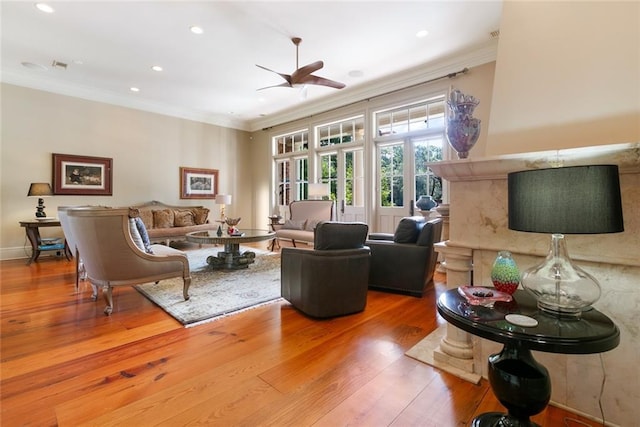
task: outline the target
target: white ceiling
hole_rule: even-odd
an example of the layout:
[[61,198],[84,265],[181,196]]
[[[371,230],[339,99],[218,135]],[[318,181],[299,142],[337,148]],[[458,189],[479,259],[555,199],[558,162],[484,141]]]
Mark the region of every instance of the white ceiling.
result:
[[[48,1],[56,12],[47,14],[37,10],[34,1],[1,1],[2,29],[2,81],[53,92],[249,130],[254,130],[274,121],[285,112],[300,111],[314,102],[372,92],[375,87],[383,91],[401,70],[414,69],[427,81],[429,69],[445,70],[446,59],[480,49],[492,42],[490,33],[499,29],[502,1],[254,1],[146,1]],[[300,88],[276,88],[258,91],[261,87],[282,83],[280,76],[258,68],[257,64],[289,75],[295,68],[295,47],[290,40],[293,36],[302,37],[299,54],[300,66],[321,59],[325,67],[314,74],[347,84],[343,90],[307,85],[305,99]],[[203,35],[195,35],[188,29],[195,24],[205,29]],[[68,64],[66,69],[52,66],[53,60]],[[415,37],[421,29],[430,33],[424,38]],[[24,62],[41,65],[44,69],[23,66]],[[162,72],[151,71],[153,65],[163,66]],[[361,71],[362,77],[351,77],[353,71]],[[136,93],[129,90],[132,85],[141,89]]]

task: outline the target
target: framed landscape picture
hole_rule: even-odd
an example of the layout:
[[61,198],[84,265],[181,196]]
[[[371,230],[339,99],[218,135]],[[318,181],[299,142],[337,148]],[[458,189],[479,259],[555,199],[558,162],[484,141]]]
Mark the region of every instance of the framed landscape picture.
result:
[[95,157],[73,155],[53,153],[53,192],[57,195],[112,195],[112,165],[113,161],[111,158]]
[[210,169],[200,169],[196,168],[180,167],[180,175],[181,199],[214,199],[217,193],[218,183],[218,170]]

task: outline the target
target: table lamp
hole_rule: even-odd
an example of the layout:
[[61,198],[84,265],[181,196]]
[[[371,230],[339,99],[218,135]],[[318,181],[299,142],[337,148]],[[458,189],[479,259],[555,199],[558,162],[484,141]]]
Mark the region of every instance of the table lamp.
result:
[[564,234],[589,234],[612,233],[624,231],[618,167],[614,165],[589,165],[520,171],[508,174],[508,226],[510,230],[541,233],[551,233],[551,245],[546,259],[540,264],[524,272],[522,276],[522,284],[525,289],[535,295],[539,309],[553,314],[570,317],[578,317],[600,298],[600,286],[595,278],[575,265],[569,257]]
[[225,207],[226,205],[230,205],[232,200],[232,196],[230,195],[222,194],[218,194],[215,199],[215,203],[219,205],[220,205],[220,221],[224,221],[226,217],[225,214]]
[[325,183],[308,183],[308,196],[310,200],[322,200],[324,196],[329,196],[330,194],[329,188],[329,184]]
[[35,214],[36,218],[45,218],[46,214],[44,211],[44,202],[43,197],[53,196],[53,192],[49,183],[32,183],[31,182],[27,197],[38,197],[38,203]]

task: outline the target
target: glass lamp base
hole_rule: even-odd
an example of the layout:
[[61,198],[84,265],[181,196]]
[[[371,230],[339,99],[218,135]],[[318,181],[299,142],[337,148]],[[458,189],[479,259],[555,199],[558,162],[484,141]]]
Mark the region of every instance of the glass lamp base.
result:
[[601,293],[600,286],[595,278],[572,263],[567,250],[564,235],[560,234],[552,234],[550,251],[543,263],[524,272],[522,279],[523,287],[534,295],[537,299],[539,308],[543,311],[556,315],[571,317],[579,317],[582,312],[590,308],[593,303],[599,299]]

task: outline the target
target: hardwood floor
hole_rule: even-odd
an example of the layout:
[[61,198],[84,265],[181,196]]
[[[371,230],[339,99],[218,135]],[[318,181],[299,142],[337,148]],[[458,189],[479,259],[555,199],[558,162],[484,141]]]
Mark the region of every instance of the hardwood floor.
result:
[[[476,386],[406,356],[404,352],[430,333],[443,320],[435,314],[435,298],[444,287],[440,282],[422,298],[370,291],[365,312],[328,320],[314,320],[299,313],[285,302],[271,304],[187,329],[130,287],[114,289],[114,312],[109,318],[103,314],[104,300],[91,301],[89,283],[82,283],[78,293],[74,285],[74,262],[45,257],[28,267],[23,260],[0,262],[1,285],[1,423],[3,427],[28,425],[41,426],[144,426],[148,425],[295,426],[466,426],[477,413],[502,409],[485,381]],[[564,421],[567,416],[593,426],[591,421],[551,406],[533,419],[542,426],[585,425]],[[254,246],[266,248],[266,243]]]

